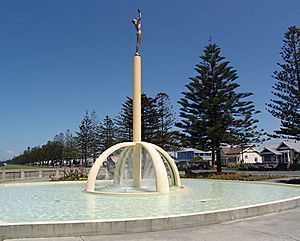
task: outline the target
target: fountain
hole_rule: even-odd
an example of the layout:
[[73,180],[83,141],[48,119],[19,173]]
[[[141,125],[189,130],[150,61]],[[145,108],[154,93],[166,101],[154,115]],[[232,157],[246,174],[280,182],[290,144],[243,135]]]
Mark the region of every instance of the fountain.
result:
[[[0,184],[0,239],[35,238],[113,234],[165,230],[192,227],[242,219],[287,210],[300,206],[300,190],[299,186],[276,184],[186,179],[182,181],[185,188],[182,189],[178,171],[171,157],[161,148],[153,144],[141,141],[141,57],[138,52],[141,39],[141,31],[140,26],[141,16],[139,11],[139,19],[133,21],[137,30],[137,43],[136,52],[133,58],[133,142],[120,143],[111,147],[102,153],[91,168],[87,182],[57,182]],[[105,160],[117,151],[119,156],[114,172],[114,179],[100,182],[122,186],[129,179],[131,184],[125,188],[112,189],[108,187],[98,189],[96,180],[99,169]],[[143,183],[150,178],[146,175],[149,162],[153,168],[155,184],[153,190],[145,189]],[[114,195],[94,195],[94,193],[116,194]],[[176,190],[184,190],[183,192],[173,192],[174,185]],[[127,188],[134,189],[133,193],[127,192]],[[168,195],[145,195],[145,194],[166,194]],[[132,161],[128,166],[128,158]]]
[[[105,190],[100,191],[95,191],[96,178],[100,168],[105,160],[116,151],[122,149],[118,159],[114,173],[114,184],[120,185],[122,183],[124,168],[124,162],[128,156],[129,151],[133,151],[132,163],[132,187],[137,189],[141,187],[142,178],[142,169],[144,161],[142,150],[150,155],[152,161],[155,174],[156,187],[154,192],[163,193],[168,193],[170,190],[171,183],[175,186],[180,187],[181,185],[179,174],[174,161],[167,152],[158,146],[153,144],[141,141],[141,57],[139,53],[139,49],[141,40],[141,12],[138,10],[139,15],[137,20],[133,19],[132,21],[136,27],[137,33],[136,51],[133,58],[133,142],[128,142],[116,144],[105,151],[100,155],[93,165],[89,173],[86,191],[96,193],[104,193]],[[167,170],[168,168],[171,178],[170,183],[168,176]]]

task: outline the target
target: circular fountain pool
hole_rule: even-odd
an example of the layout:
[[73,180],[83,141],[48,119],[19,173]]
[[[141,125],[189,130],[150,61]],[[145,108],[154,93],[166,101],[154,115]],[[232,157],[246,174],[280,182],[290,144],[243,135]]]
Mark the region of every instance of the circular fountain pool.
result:
[[157,217],[162,217],[178,215],[186,215],[223,209],[227,209],[262,204],[291,198],[300,197],[300,188],[291,186],[277,185],[224,181],[192,180],[183,180],[184,189],[180,192],[175,192],[168,195],[122,196],[124,195],[97,195],[84,192],[85,187],[85,183],[63,183],[59,182],[55,183],[8,184],[4,184],[0,185],[0,222],[5,223],[14,223],[56,221],[89,220],[106,220]]

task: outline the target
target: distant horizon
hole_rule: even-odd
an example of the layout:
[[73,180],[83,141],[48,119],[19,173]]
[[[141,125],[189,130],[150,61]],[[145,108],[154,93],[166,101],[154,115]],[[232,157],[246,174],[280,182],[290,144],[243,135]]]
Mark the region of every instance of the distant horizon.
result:
[[[218,0],[213,2],[206,0],[200,1],[192,0],[185,2],[175,0],[169,4],[156,0],[150,2],[145,0],[128,2],[117,0],[102,2],[94,0],[86,1],[47,0],[0,1],[0,27],[1,31],[0,46],[0,76],[1,84],[0,107],[1,114],[0,123],[0,161],[4,161],[23,152],[27,147],[41,146],[56,135],[69,129],[75,133],[86,111],[95,110],[100,121],[107,115],[114,117],[118,115],[126,96],[131,97],[132,59],[135,49],[135,29],[131,22],[131,18],[136,18],[138,7],[142,10],[142,23],[143,35],[140,51],[143,58],[142,67],[143,71],[142,82],[143,90],[147,95],[152,96],[159,92],[166,92],[169,96],[178,120],[180,106],[176,103],[181,97],[189,78],[196,75],[194,68],[200,61],[199,57],[210,40],[221,48],[221,55],[226,58],[237,72],[241,92],[249,91],[255,94],[250,98],[261,113],[255,117],[259,122],[259,128],[271,133],[280,127],[280,122],[265,110],[265,105],[272,97],[271,90],[275,80],[272,76],[273,72],[279,69],[276,63],[282,63],[280,52],[283,45],[284,34],[292,24],[300,28],[300,2],[295,0],[284,2],[278,0],[241,2],[237,0],[229,0],[225,2]],[[272,139],[268,143],[279,142],[283,139]]]

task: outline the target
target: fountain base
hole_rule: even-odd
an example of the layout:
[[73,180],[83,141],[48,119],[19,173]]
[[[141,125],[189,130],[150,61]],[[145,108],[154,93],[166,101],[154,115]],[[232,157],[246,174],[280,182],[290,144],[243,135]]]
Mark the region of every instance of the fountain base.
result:
[[[111,155],[118,150],[122,149],[114,172],[114,184],[121,185],[123,180],[122,169],[123,163],[127,156],[130,150],[133,150],[133,170],[132,177],[133,188],[142,190],[141,187],[141,182],[142,178],[141,173],[142,164],[141,151],[142,147],[150,156],[153,164],[155,175],[155,190],[142,192],[145,193],[151,192],[158,193],[167,193],[170,191],[170,187],[169,180],[166,168],[166,165],[170,171],[172,182],[174,186],[181,187],[180,176],[174,161],[166,151],[156,145],[150,143],[144,142],[123,142],[125,143],[120,143],[113,146],[108,149],[101,154],[93,165],[90,171],[88,178],[86,191],[94,193],[104,193],[102,192],[98,192],[95,188],[96,180],[98,172],[104,161]],[[110,194],[113,192],[109,192]]]

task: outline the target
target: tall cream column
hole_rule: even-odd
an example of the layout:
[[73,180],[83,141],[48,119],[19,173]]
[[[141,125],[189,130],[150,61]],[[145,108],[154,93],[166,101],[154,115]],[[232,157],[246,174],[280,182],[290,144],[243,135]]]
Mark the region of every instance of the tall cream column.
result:
[[133,60],[133,141],[135,145],[133,152],[133,186],[135,187],[139,187],[141,183],[141,143],[140,145],[141,139],[141,57],[138,55],[134,55]]

